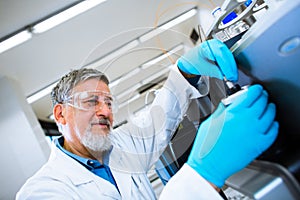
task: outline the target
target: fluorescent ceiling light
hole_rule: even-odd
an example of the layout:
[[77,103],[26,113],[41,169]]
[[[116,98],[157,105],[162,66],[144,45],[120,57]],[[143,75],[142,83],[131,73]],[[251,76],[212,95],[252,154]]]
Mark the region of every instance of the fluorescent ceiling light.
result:
[[[114,89],[117,85],[122,84],[124,80],[130,79],[136,76],[138,76],[138,73],[152,66],[161,61],[169,56],[176,54],[176,52],[180,52],[179,51],[184,49],[184,45],[180,44],[175,47],[166,53],[159,56],[145,63],[137,68],[136,68],[119,78],[113,81],[109,84],[111,91],[114,91]],[[145,84],[166,73],[170,70],[170,66],[173,66],[171,65],[170,65],[166,67],[166,68],[145,79],[141,82],[139,82],[135,85],[132,88],[132,86],[124,91],[117,95],[117,100],[124,98],[131,93],[132,93],[140,87],[143,85],[141,83]]]
[[168,51],[157,57],[145,63],[140,67],[143,69],[147,69],[149,67],[153,66],[157,63],[165,59],[179,51],[185,48],[184,47],[181,43],[180,45],[177,46],[169,51]]
[[116,50],[104,57],[99,60],[94,62],[87,66],[85,67],[94,68],[98,68],[98,67],[123,55],[133,48],[137,46],[138,46],[139,43],[138,40],[134,40]]
[[148,40],[169,29],[192,17],[197,13],[197,9],[195,8],[191,10],[170,21],[161,26],[158,27],[152,31],[140,37],[140,41],[143,42],[147,41]]
[[[128,51],[132,48],[138,45],[138,41],[136,40],[132,42],[131,42],[117,50],[111,54],[110,54],[102,60],[102,59],[99,61],[106,63],[104,62],[109,61],[116,57],[121,55]],[[58,83],[54,83],[49,86],[38,92],[32,95],[27,98],[27,102],[30,104],[47,95],[51,92],[52,88]],[[98,61],[97,63],[94,63],[87,67],[95,67],[99,66],[99,65]],[[95,65],[96,64],[98,65]]]
[[140,98],[142,96],[139,94],[137,94],[135,95],[126,101],[121,103],[121,105],[120,103],[118,108],[120,109],[124,107],[125,106],[126,106],[131,103]]
[[116,87],[117,85],[121,83],[121,82],[134,77],[135,76],[141,71],[141,68],[137,67],[139,68],[136,68],[127,73],[119,78],[111,82],[109,85],[111,89],[111,90],[113,90],[112,88]]
[[54,83],[38,92],[32,95],[27,98],[27,102],[30,104],[45,96],[49,94],[54,87],[56,86],[57,82]]
[[25,31],[20,32],[4,41],[0,43],[0,53],[1,53],[20,44],[28,40],[32,37],[32,34],[27,30],[23,30]]
[[48,118],[49,119],[50,119],[54,121],[55,120],[54,117],[53,113],[49,115]]
[[118,101],[121,101],[121,99],[126,98],[131,96],[132,94],[133,93],[139,88],[143,85],[141,83],[137,83],[137,84],[128,89],[120,94],[117,94],[116,97]]
[[45,20],[33,26],[33,32],[36,33],[41,33],[46,31],[70,19],[94,7],[102,3],[107,0],[86,0],[79,3],[72,7],[61,12],[56,15]]
[[150,76],[146,79],[145,78],[142,82],[142,86],[143,85],[147,84],[163,75],[168,73],[173,65],[169,65],[169,66],[162,70]]

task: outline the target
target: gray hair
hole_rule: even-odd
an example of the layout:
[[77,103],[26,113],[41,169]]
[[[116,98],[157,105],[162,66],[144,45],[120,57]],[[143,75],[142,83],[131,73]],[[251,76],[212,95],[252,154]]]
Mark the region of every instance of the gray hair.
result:
[[104,82],[104,83],[108,85],[109,81],[106,75],[103,73],[95,69],[87,68],[80,68],[82,69],[73,70],[61,78],[57,85],[52,89],[51,94],[51,98],[53,106],[59,103],[64,103],[64,102],[71,94],[73,88],[78,84],[86,80],[93,79],[97,79]]

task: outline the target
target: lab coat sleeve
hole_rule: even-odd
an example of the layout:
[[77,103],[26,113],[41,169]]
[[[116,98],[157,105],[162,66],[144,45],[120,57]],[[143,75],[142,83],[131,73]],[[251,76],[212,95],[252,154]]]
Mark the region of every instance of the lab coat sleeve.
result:
[[147,110],[141,113],[137,118],[133,119],[129,117],[129,122],[126,124],[113,131],[114,143],[114,151],[111,155],[111,159],[110,166],[122,169],[122,170],[138,172],[145,172],[149,170],[151,166],[155,163],[170,141],[173,134],[176,130],[183,118],[190,104],[191,100],[202,96],[197,89],[190,85],[184,77],[180,73],[177,66],[173,66],[167,79],[163,87],[158,91],[154,100]]
[[203,178],[194,170],[189,166],[185,163],[182,168],[171,178],[164,188],[160,196],[159,200],[181,199],[190,200],[196,200],[194,199],[203,200],[222,200],[222,198],[214,188]]

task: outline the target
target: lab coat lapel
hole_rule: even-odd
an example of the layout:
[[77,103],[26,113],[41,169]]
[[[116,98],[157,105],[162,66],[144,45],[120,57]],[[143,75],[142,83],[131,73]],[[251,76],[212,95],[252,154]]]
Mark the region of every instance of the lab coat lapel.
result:
[[132,180],[131,182],[132,177],[130,173],[118,171],[118,170],[111,169],[113,175],[117,184],[122,197],[122,199],[133,199],[131,198],[132,184]]
[[124,160],[123,154],[118,151],[116,151],[115,147],[113,147],[110,152],[108,156],[105,159],[108,164],[110,168],[114,178],[117,184],[122,197],[122,199],[133,199],[131,198],[132,186],[132,175],[130,172],[126,171],[126,167],[124,167],[124,163],[123,158]]
[[[99,194],[106,196],[111,197],[115,199],[120,199],[120,195],[114,185],[113,185],[109,182],[97,176],[89,171],[83,166],[79,163],[62,152],[57,148],[55,146],[54,148],[51,155],[49,160],[53,163],[53,166],[58,169],[63,171],[67,178],[77,187],[81,186],[82,187],[87,187],[89,191],[95,195],[95,197],[99,196]],[[93,188],[94,187],[93,191],[91,188]]]

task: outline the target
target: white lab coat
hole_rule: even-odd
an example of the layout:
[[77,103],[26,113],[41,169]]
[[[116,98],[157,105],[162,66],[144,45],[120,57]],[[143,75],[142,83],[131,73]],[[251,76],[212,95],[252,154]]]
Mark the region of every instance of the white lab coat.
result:
[[[155,195],[147,175],[148,170],[156,162],[171,138],[186,112],[192,99],[198,98],[202,95],[184,79],[178,71],[176,66],[170,73],[169,77],[164,86],[158,93],[149,111],[149,115],[145,114],[143,119],[136,126],[136,123],[129,123],[120,127],[112,131],[113,141],[113,148],[104,160],[110,167],[117,184],[120,192],[109,182],[95,175],[89,171],[79,163],[62,152],[52,143],[52,151],[48,162],[32,177],[28,180],[17,194],[16,199],[82,199],[86,200],[91,199],[144,199],[148,200],[152,199],[156,199]],[[204,195],[202,199],[218,199],[218,193],[190,167],[185,165],[168,183],[161,197],[163,199],[179,199],[180,195],[184,199],[188,199],[188,194],[191,199],[201,199],[200,195]],[[194,194],[198,196],[191,195],[191,188]]]

